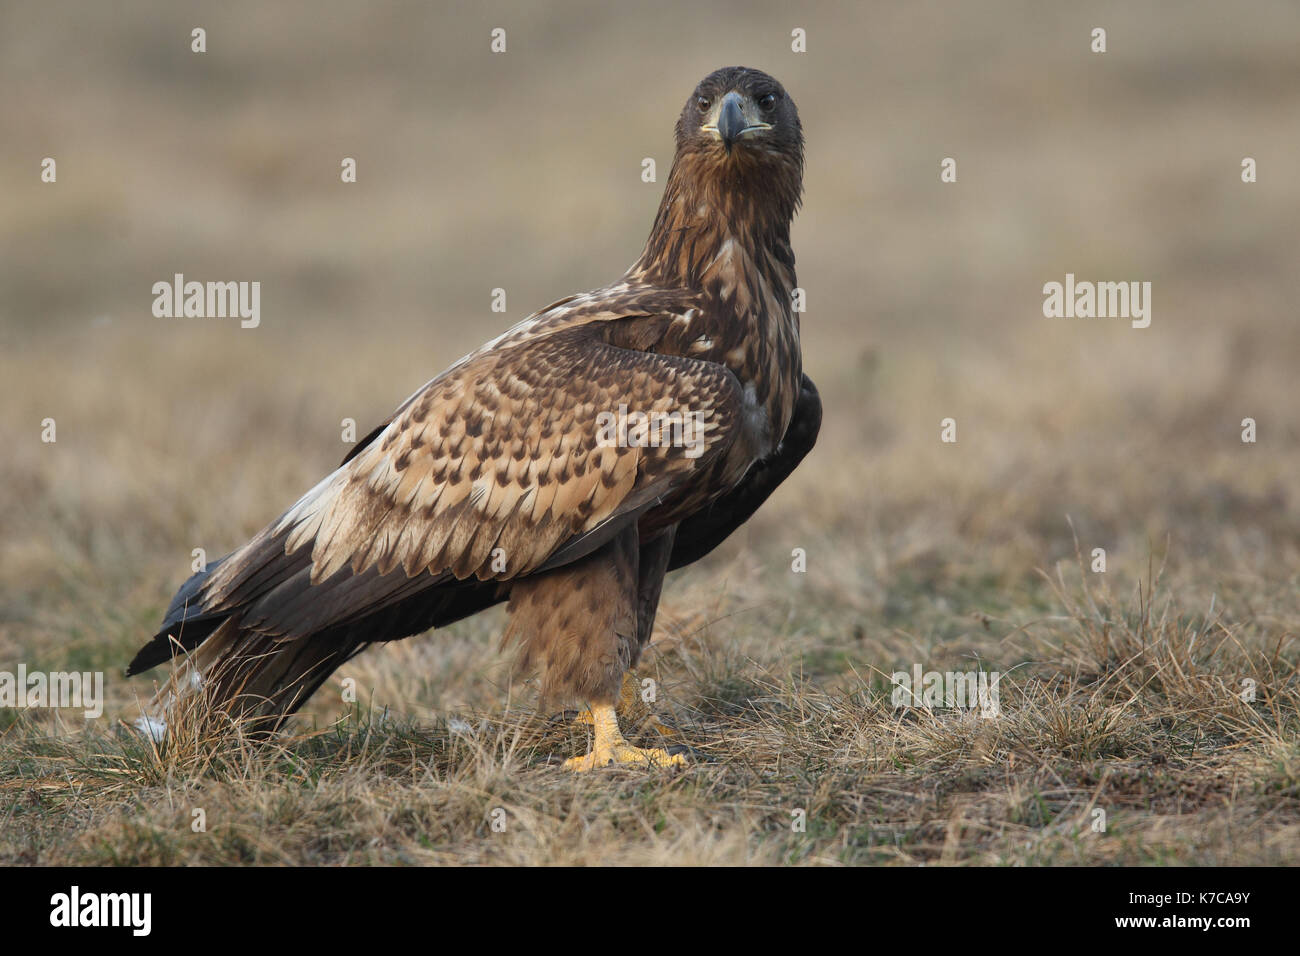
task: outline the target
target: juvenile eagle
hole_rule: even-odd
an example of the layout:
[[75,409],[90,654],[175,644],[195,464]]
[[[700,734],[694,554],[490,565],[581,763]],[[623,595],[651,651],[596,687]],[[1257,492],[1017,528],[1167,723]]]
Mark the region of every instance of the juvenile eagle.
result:
[[803,139],[796,106],[775,78],[756,70],[733,66],[708,75],[691,94],[676,125],[676,156],[652,230],[639,258],[618,282],[545,307],[434,378],[353,449],[341,465],[245,545],[185,582],[172,601],[159,631],[128,666],[128,676],[183,654],[174,673],[152,702],[147,721],[163,722],[178,697],[203,687],[216,704],[274,730],[341,664],[367,646],[439,628],[508,598],[507,639],[520,643],[519,664],[540,672],[542,698],[585,700],[595,739],[590,754],[567,762],[575,771],[614,763],[681,764],[682,753],[631,747],[616,720],[626,675],[649,640],[665,574],[707,554],[750,516],[812,448],[822,418],[818,393],[802,369],[790,223],[802,197]]

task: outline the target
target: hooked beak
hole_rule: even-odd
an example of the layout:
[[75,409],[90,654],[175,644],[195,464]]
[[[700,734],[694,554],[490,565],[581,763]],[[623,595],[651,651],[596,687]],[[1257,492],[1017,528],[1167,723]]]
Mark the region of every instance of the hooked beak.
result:
[[771,129],[771,125],[758,118],[756,109],[751,102],[749,106],[750,116],[746,116],[746,99],[739,93],[734,91],[726,94],[717,106],[712,121],[705,124],[702,129],[718,137],[729,154],[736,143],[745,135]]
[[738,92],[729,92],[723,99],[717,121],[717,129],[725,147],[729,151],[748,125],[743,110],[743,100]]

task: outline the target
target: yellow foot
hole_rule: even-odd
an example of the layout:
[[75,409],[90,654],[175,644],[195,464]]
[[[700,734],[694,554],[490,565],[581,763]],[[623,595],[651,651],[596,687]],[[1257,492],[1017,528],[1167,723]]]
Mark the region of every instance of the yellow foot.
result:
[[673,753],[661,748],[638,748],[628,743],[619,730],[614,706],[607,705],[593,705],[588,712],[588,720],[594,728],[595,739],[591,752],[584,756],[565,760],[564,768],[577,772],[583,772],[610,765],[632,765],[649,768],[664,768],[674,766],[685,766],[687,762],[683,753]]
[[564,764],[565,769],[577,772],[584,772],[600,767],[615,765],[631,765],[654,769],[686,765],[685,755],[678,753],[670,754],[667,750],[660,748],[640,748],[624,743],[601,749],[595,749],[586,756],[567,759]]
[[[616,714],[626,721],[630,721],[634,729],[648,729],[666,738],[680,738],[679,731],[659,721],[641,699],[639,693],[639,682],[633,673],[625,671],[619,698],[615,705]],[[585,708],[576,715],[575,723],[593,727],[594,722],[590,708]]]

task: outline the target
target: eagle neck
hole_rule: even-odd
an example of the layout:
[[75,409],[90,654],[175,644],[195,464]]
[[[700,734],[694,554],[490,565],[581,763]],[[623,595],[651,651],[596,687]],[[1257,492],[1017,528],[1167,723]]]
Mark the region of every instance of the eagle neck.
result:
[[790,225],[798,200],[798,186],[789,187],[771,177],[758,174],[698,175],[694,163],[675,161],[649,237],[639,258],[628,272],[661,286],[698,287],[702,274],[728,243],[739,243],[776,288],[793,283],[794,260],[790,242]]

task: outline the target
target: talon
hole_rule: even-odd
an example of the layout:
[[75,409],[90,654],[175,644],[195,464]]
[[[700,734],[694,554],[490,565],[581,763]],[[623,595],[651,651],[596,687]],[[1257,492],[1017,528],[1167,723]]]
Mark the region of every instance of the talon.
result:
[[[680,731],[663,723],[656,718],[652,718],[649,722],[649,729],[663,737],[668,738],[681,738]],[[676,748],[670,748],[670,751]]]
[[585,772],[600,766],[625,765],[637,765],[654,769],[686,765],[685,747],[673,747],[671,752],[662,748],[639,748],[628,743],[619,730],[615,708],[609,705],[594,705],[588,711],[595,733],[595,739],[591,752],[582,757],[570,758],[564,762],[565,768],[577,772]]

